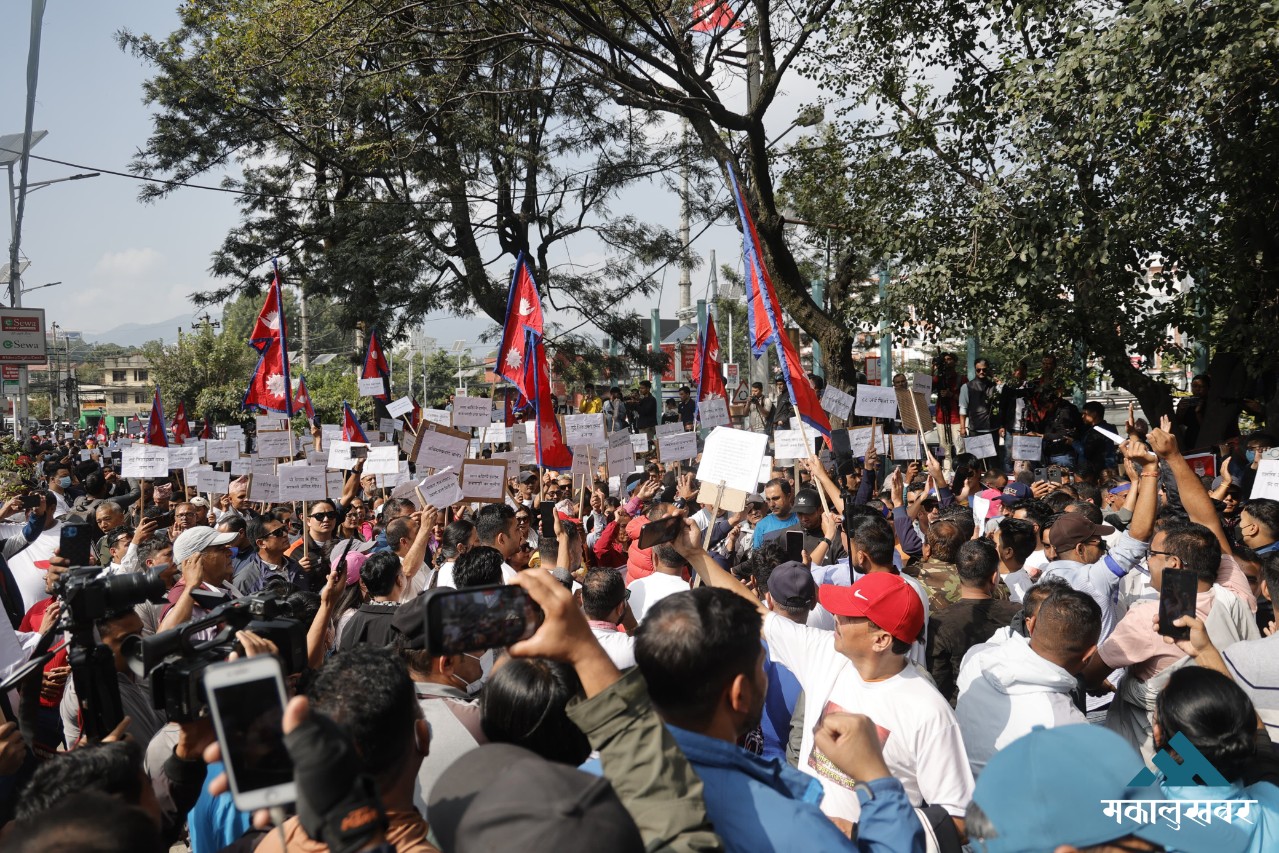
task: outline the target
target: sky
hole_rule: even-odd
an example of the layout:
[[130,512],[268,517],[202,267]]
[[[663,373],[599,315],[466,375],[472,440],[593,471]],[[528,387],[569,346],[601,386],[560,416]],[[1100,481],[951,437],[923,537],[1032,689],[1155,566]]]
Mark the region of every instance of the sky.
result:
[[[98,178],[55,184],[28,194],[21,248],[30,265],[23,276],[26,289],[57,280],[63,284],[26,294],[23,305],[46,308],[46,322],[71,331],[102,332],[127,323],[153,323],[180,316],[189,324],[197,313],[188,296],[216,286],[208,271],[211,255],[238,218],[233,195],[184,188],[153,204],[139,202],[137,180],[103,174]],[[32,153],[88,167],[74,168],[32,160],[28,180],[36,182],[104,168],[122,172],[150,134],[151,120],[141,92],[149,69],[116,46],[114,34],[123,29],[164,37],[177,25],[176,4],[169,0],[123,3],[53,1],[45,12],[34,127],[49,133]],[[29,4],[15,0],[0,35],[0,134],[21,133],[24,120]],[[679,201],[663,188],[651,186],[630,191],[616,208],[671,224]],[[717,262],[740,266],[741,242],[733,222],[715,225],[693,243],[695,253],[717,252]],[[421,330],[445,346],[464,336],[479,349],[478,337],[486,324],[437,314],[427,318]],[[786,127],[811,88],[797,80],[798,91],[785,94],[770,111],[770,137]],[[663,316],[673,317],[678,304],[678,268],[668,267],[660,300]],[[705,264],[693,273],[693,300],[703,295],[708,270]],[[595,247],[584,241],[568,249],[579,262],[592,256]],[[197,182],[216,185],[221,176],[208,175]],[[646,316],[652,304],[636,305]]]

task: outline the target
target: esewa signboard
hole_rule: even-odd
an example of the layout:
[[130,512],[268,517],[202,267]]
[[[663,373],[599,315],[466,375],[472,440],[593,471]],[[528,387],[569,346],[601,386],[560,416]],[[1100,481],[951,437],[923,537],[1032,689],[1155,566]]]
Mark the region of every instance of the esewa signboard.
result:
[[0,308],[0,363],[21,364],[43,364],[47,362],[45,331],[45,314],[43,309]]

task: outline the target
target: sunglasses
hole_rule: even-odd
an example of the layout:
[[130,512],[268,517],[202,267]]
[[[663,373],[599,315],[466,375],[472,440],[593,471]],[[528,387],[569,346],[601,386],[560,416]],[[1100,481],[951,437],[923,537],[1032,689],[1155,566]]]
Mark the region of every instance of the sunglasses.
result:
[[285,535],[285,528],[281,527],[269,532],[262,535],[261,539],[268,539],[274,537],[281,536]]
[[326,512],[323,512],[311,514],[309,517],[314,520],[323,521],[333,520],[337,518],[337,513],[333,511]]

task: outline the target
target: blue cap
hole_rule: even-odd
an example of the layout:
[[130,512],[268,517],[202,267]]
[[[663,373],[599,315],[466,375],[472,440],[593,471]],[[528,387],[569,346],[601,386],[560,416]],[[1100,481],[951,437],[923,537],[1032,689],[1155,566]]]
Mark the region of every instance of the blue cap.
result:
[[[985,853],[1037,853],[1064,844],[1083,848],[1132,836],[1160,845],[1168,850],[1230,852],[1247,850],[1250,840],[1240,829],[1217,820],[1204,825],[1188,819],[1180,819],[1178,829],[1162,819],[1144,823],[1125,818],[1121,809],[1113,816],[1104,815],[1108,800],[1168,800],[1158,788],[1133,787],[1130,782],[1145,766],[1138,752],[1121,736],[1100,726],[1080,724],[1048,729],[1038,728],[1001,749],[991,758],[977,781],[973,799],[985,815],[991,828],[988,837],[972,840],[974,848]],[[970,820],[968,832],[980,831]],[[1205,789],[1205,799],[1213,799],[1211,789]]]
[[1016,480],[1008,482],[1003,491],[1004,497],[1002,502],[1006,506],[1010,506],[1019,501],[1030,498],[1033,494],[1029,486]]

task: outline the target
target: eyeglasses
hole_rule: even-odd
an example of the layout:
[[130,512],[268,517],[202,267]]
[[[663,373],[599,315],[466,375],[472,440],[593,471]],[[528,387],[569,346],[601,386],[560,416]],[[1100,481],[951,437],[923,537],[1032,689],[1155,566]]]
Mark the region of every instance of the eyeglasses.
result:
[[531,522],[531,516],[525,515],[516,515],[515,518],[518,524],[528,526]]
[[273,530],[262,535],[261,539],[266,539],[278,536],[281,536],[285,534],[285,527],[280,527]]
[[1148,555],[1155,556],[1160,556],[1169,557],[1176,556],[1166,551],[1160,551],[1152,548],[1148,550]]
[[333,511],[326,511],[328,512],[323,512],[311,514],[309,518],[319,521],[325,521],[337,519],[337,513]]

